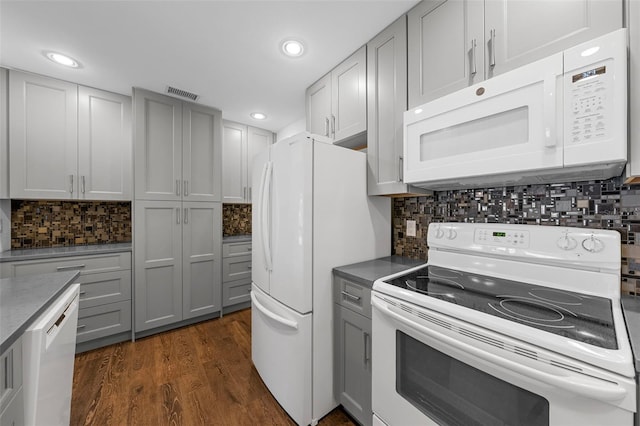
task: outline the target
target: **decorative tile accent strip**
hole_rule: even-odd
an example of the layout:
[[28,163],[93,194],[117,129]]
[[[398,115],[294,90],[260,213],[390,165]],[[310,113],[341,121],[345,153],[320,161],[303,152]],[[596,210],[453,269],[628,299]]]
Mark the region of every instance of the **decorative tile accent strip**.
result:
[[[552,184],[435,192],[433,196],[395,198],[393,204],[393,253],[412,258],[426,260],[428,250],[426,236],[429,222],[454,222],[532,224],[551,226],[565,226],[616,230],[621,234],[622,250],[622,279],[621,286],[623,293],[640,295],[640,188],[623,184],[622,177],[607,180]],[[406,220],[416,220],[416,237],[405,236]]]
[[251,234],[252,230],[252,211],[251,204],[223,204],[223,237]]
[[130,242],[132,238],[131,227],[131,202],[78,201],[29,200],[11,200],[11,249],[18,249],[54,247],[125,242]]

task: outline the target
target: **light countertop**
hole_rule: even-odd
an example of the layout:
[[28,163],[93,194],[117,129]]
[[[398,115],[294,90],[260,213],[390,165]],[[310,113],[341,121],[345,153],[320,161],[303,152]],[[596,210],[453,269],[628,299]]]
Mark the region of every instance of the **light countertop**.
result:
[[247,242],[252,242],[252,235],[250,234],[246,234],[244,235],[228,236],[224,236],[222,242],[225,243]]
[[102,244],[62,247],[44,248],[26,249],[12,250],[0,252],[0,263],[5,262],[54,258],[84,255],[90,255],[105,254],[119,252],[132,251],[131,241],[126,243]]
[[640,373],[640,297],[627,296],[623,295],[621,298],[622,306],[628,333],[634,358],[634,364],[637,373]]
[[24,332],[49,306],[54,301],[63,293],[79,274],[78,270],[52,273],[0,279],[0,353],[6,351]]
[[365,286],[371,288],[376,279],[397,273],[414,267],[426,263],[425,261],[412,259],[401,256],[390,256],[372,260],[333,268],[333,272],[337,275]]

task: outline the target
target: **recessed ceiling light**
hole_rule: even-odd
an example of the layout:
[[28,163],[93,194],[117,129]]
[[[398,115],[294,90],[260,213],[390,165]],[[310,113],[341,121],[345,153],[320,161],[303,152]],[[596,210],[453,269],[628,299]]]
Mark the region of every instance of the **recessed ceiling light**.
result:
[[301,56],[304,52],[304,48],[303,44],[299,41],[291,39],[285,40],[282,44],[282,50],[285,55],[292,57],[297,57]]
[[76,60],[68,56],[59,53],[53,52],[45,52],[46,57],[52,61],[61,65],[73,68],[78,68],[79,64]]
[[251,117],[257,120],[263,120],[267,118],[268,117],[264,114],[259,112],[255,112],[250,114]]

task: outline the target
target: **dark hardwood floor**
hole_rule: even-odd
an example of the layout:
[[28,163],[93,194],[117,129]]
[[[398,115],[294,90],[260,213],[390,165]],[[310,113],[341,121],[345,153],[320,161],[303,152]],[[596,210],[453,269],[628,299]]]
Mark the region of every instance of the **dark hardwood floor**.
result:
[[[70,425],[295,425],[267,390],[251,362],[251,311],[245,310],[216,319],[138,340],[114,345],[77,355],[75,361]],[[339,407],[320,421],[321,426],[356,425]]]

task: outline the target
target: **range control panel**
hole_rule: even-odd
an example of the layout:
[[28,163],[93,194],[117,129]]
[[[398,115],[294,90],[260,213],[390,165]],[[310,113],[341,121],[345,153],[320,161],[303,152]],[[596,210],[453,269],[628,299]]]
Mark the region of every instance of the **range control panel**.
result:
[[481,229],[476,229],[474,235],[474,243],[485,245],[506,246],[511,246],[521,248],[528,248],[529,246],[530,235],[528,231],[524,230],[518,230],[516,231],[499,228],[493,229],[488,229],[485,228]]

